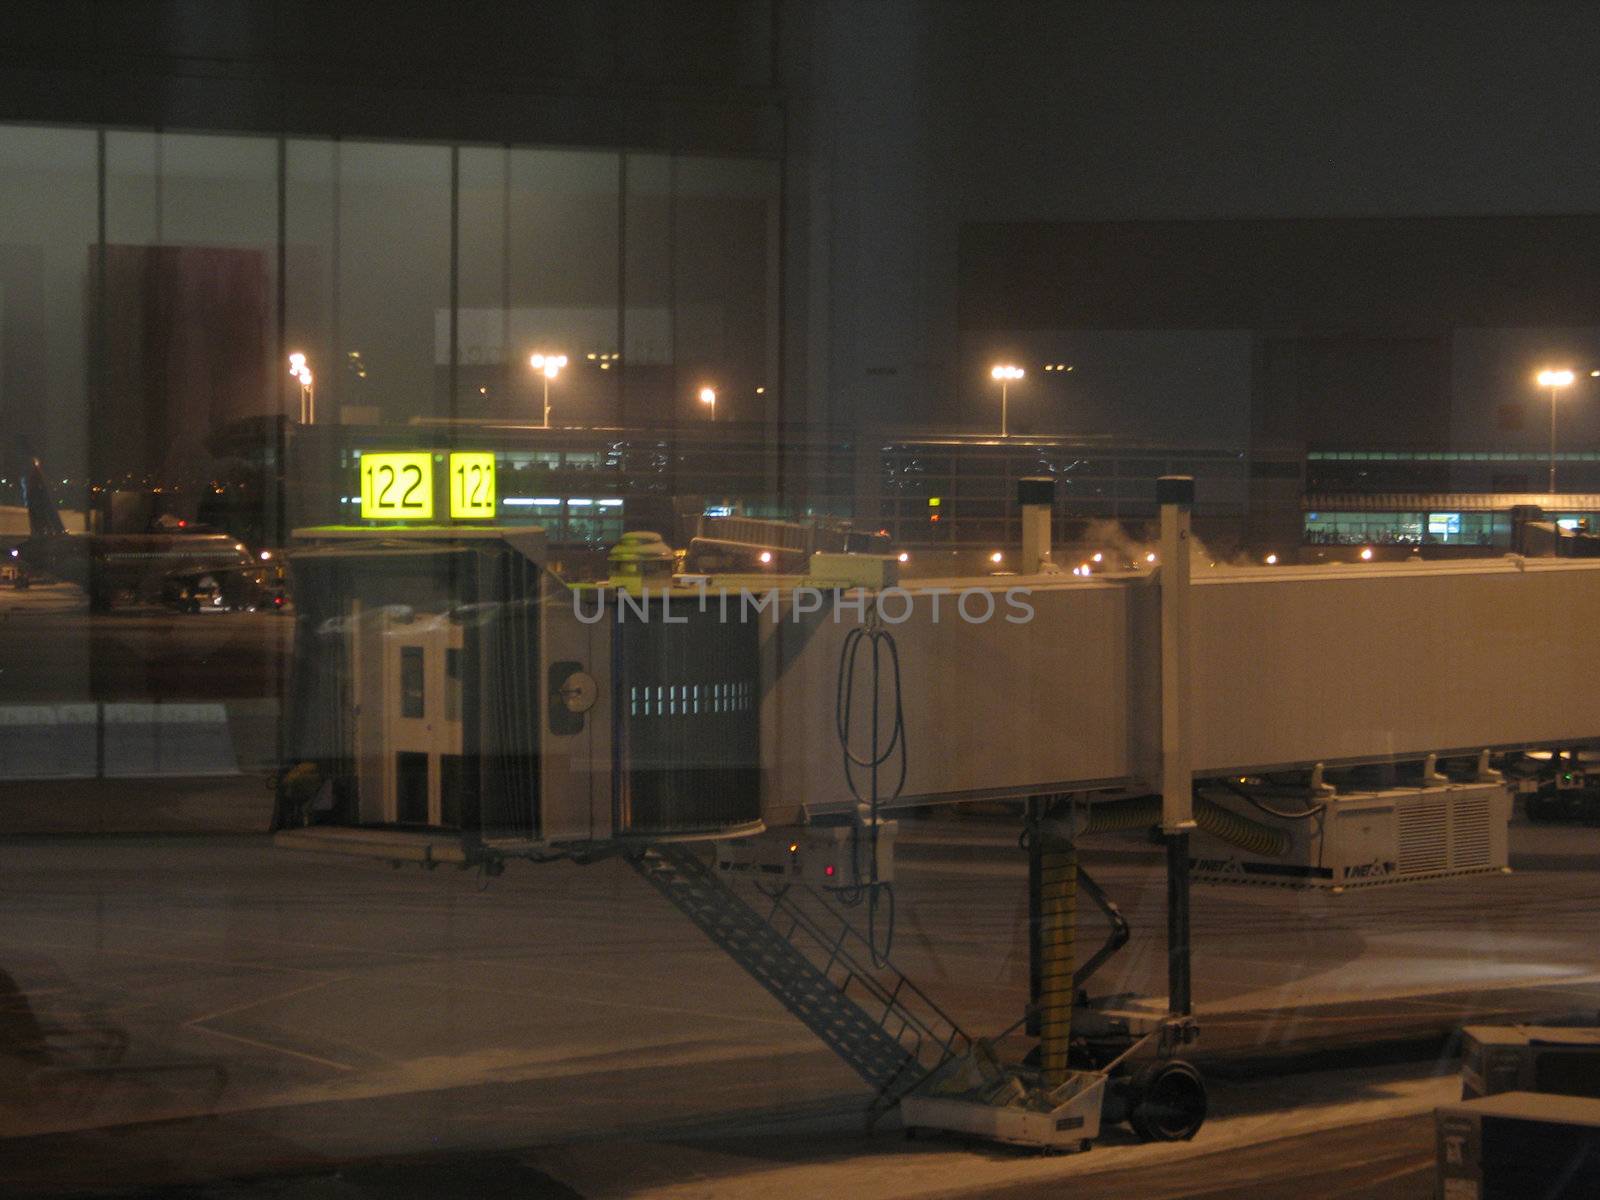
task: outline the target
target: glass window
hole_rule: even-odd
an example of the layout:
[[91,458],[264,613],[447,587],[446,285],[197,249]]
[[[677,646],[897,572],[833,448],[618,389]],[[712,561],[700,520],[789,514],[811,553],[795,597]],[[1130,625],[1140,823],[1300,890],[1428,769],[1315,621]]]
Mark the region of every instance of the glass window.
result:
[[778,167],[771,163],[629,154],[626,164],[625,358],[628,364],[626,405],[649,419],[711,420],[713,408],[699,397],[705,388],[716,391],[715,419],[730,421],[768,420],[777,414],[778,260]]
[[[167,516],[214,525],[259,548],[282,544],[283,534],[267,458],[277,451],[271,426],[261,421],[279,413],[283,388],[277,361],[278,144],[275,139],[114,131],[106,133],[105,393],[96,413],[98,477],[163,489],[153,512],[138,504],[112,504],[104,516],[107,532],[140,533],[154,517]],[[220,439],[228,448],[220,457],[211,451]]]
[[620,424],[621,380],[624,368],[619,307],[620,156],[600,152],[470,147],[460,151],[457,412],[542,421],[545,378],[529,365],[533,353],[566,357],[566,364],[549,383],[553,425],[598,425]]
[[403,423],[415,417],[449,415],[451,151],[447,147],[292,139],[287,143],[286,212],[288,276],[285,288],[289,346],[306,355],[314,377],[319,422]]

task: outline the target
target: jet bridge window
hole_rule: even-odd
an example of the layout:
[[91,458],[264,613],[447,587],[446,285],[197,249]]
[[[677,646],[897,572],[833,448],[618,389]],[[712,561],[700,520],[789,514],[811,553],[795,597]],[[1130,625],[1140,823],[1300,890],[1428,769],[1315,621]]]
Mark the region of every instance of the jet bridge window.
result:
[[401,717],[408,719],[422,719],[425,714],[425,683],[423,646],[406,646],[401,648]]

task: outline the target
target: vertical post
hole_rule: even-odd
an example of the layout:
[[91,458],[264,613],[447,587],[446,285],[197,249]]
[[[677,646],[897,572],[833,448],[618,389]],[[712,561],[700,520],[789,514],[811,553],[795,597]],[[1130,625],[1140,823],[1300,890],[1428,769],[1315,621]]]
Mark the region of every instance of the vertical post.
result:
[[1167,836],[1168,967],[1169,1009],[1176,1016],[1189,1016],[1192,1012],[1190,937],[1190,878],[1189,833],[1185,831]]
[[1556,492],[1556,416],[1558,388],[1552,384],[1551,390],[1550,423],[1550,444],[1548,478],[1548,492],[1553,496]]
[[1162,832],[1169,835],[1192,828],[1192,785],[1190,693],[1190,523],[1194,492],[1192,476],[1163,476],[1157,480],[1161,540],[1159,568],[1161,631],[1161,762]]
[[1002,378],[1002,437],[1007,436],[1007,390],[1008,386],[1006,378]]
[[1036,796],[1027,799],[1028,901],[1028,926],[1029,968],[1028,997],[1025,1020],[1025,1034],[1036,1038],[1040,1036],[1041,1023],[1039,1010],[1042,970],[1041,924],[1042,918],[1041,894],[1043,838],[1039,827],[1047,804],[1045,798]]
[[1191,1008],[1189,849],[1189,831],[1194,827],[1190,692],[1191,682],[1191,647],[1190,521],[1194,495],[1192,476],[1163,476],[1157,480],[1157,497],[1160,508],[1161,544],[1159,568],[1161,619],[1161,751],[1162,827],[1167,849],[1168,969],[1169,1007],[1175,1015],[1188,1016]]
[[1051,561],[1052,521],[1054,498],[1054,480],[1049,477],[1025,477],[1018,480],[1017,494],[1021,517],[1021,553],[1019,573],[1026,575],[1038,573]]

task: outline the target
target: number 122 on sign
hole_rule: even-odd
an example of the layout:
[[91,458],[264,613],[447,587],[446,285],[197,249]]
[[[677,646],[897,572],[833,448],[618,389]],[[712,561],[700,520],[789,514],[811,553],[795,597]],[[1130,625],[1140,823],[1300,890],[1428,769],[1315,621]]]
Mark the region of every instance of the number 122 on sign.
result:
[[433,460],[431,453],[421,452],[363,454],[361,461],[361,515],[364,519],[423,520],[432,519],[434,506]]

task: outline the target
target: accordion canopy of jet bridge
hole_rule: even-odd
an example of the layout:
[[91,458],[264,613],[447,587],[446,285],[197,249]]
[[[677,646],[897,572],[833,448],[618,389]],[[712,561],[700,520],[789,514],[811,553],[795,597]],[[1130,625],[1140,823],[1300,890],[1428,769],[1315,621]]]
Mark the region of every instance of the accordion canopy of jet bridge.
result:
[[[1509,558],[1491,562],[1195,570],[1190,597],[1192,761],[1196,777],[1411,760],[1491,749],[1568,745],[1600,738],[1600,564]],[[918,582],[881,596],[882,627],[895,639],[907,755],[906,778],[896,797],[898,759],[878,771],[885,803],[900,805],[1098,789],[1159,790],[1161,654],[1159,572],[1085,579],[1055,575]],[[763,615],[763,811],[773,825],[855,803],[845,782],[837,728],[843,642],[857,618],[826,603],[818,613]],[[859,755],[869,744],[870,653],[857,655],[851,744]],[[893,712],[891,671],[878,679],[886,714]],[[890,716],[883,715],[879,743],[887,741]]]

